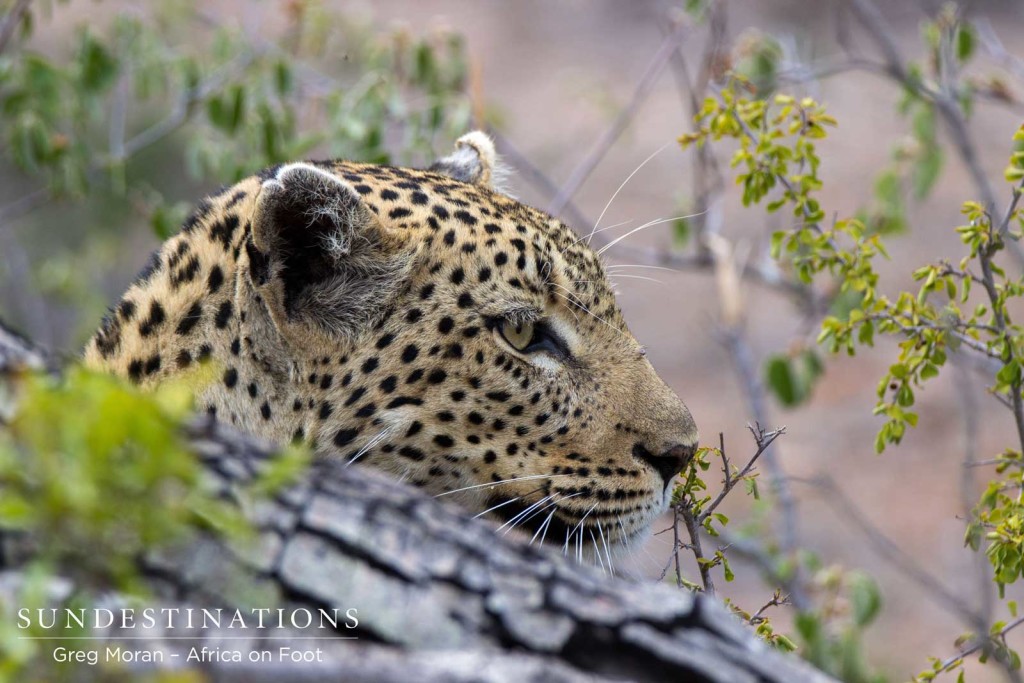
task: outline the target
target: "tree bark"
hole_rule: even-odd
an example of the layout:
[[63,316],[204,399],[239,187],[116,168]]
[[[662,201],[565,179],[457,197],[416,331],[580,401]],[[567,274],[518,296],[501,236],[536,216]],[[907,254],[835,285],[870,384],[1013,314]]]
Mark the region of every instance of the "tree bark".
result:
[[[556,552],[495,533],[494,526],[376,472],[328,460],[316,461],[298,484],[268,500],[247,503],[238,491],[274,458],[274,449],[212,420],[198,417],[186,427],[190,441],[218,492],[237,499],[259,535],[244,545],[204,535],[188,547],[165,551],[142,560],[142,569],[165,606],[225,607],[286,606],[311,610],[358,609],[358,627],[330,631],[331,640],[302,640],[323,631],[282,630],[290,640],[223,640],[229,629],[197,631],[195,640],[170,640],[161,628],[146,630],[146,649],[161,649],[175,668],[197,668],[216,681],[373,681],[587,681],[812,682],[832,680],[799,660],[771,650],[714,600],[660,584],[629,582],[567,560]],[[0,326],[0,417],[12,408],[7,377],[24,369],[51,370],[56,366],[47,354]],[[248,652],[286,647],[322,651],[322,663],[187,663],[188,651],[202,646]],[[14,542],[0,538],[0,599],[16,594],[21,578],[15,566]],[[99,634],[115,645],[125,633],[109,629]]]

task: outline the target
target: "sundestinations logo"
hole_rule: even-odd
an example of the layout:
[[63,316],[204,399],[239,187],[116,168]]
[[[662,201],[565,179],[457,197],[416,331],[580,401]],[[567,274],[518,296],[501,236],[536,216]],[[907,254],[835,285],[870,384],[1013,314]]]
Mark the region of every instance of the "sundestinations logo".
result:
[[[295,642],[313,640],[354,640],[357,636],[344,634],[359,627],[358,609],[256,608],[248,609],[147,607],[137,608],[20,608],[16,614],[16,624],[23,639],[62,641],[53,651],[53,661],[96,665],[102,662],[137,663],[165,663],[181,660],[191,663],[212,662],[324,662],[324,652],[320,647],[306,649],[293,647]],[[219,642],[233,640],[287,640],[291,645],[270,649],[236,649],[197,645],[179,653],[165,646],[168,642],[186,640],[201,641],[208,636]],[[114,643],[125,641],[164,641],[160,646],[137,649]],[[97,647],[68,647],[63,641],[90,643],[109,641]],[[101,631],[104,635],[82,635]]]

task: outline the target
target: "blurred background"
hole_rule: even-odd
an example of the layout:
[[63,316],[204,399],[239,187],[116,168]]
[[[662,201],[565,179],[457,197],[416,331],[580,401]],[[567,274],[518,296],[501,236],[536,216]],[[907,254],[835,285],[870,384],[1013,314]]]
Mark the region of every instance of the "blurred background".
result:
[[[874,453],[876,385],[896,353],[888,341],[855,358],[828,357],[814,350],[818,321],[784,290],[751,277],[725,289],[695,236],[710,233],[736,264],[774,273],[765,256],[771,231],[789,227],[787,218],[743,207],[727,166],[731,147],[716,150],[724,185],[712,193],[715,177],[675,140],[692,129],[692,92],[730,67],[745,69],[762,89],[814,96],[840,124],[820,145],[823,207],[829,216],[868,215],[884,224],[891,258],[882,265],[882,291],[913,287],[912,269],[941,258],[961,259],[959,206],[979,191],[941,122],[900,108],[904,88],[866,63],[885,61],[876,42],[842,0],[728,0],[721,3],[594,0],[496,2],[290,1],[125,2],[77,0],[36,6],[31,36],[0,61],[3,149],[0,164],[0,316],[35,339],[74,355],[159,242],[202,195],[279,159],[335,156],[425,165],[472,125],[492,128],[512,172],[506,184],[512,194],[589,232],[600,215],[605,242],[649,221],[687,216],[635,233],[605,255],[614,268],[622,310],[655,367],[690,407],[706,445],[717,446],[720,432],[733,461],[742,462],[755,450],[747,425],[758,411],[767,428],[786,427],[771,456],[795,509],[797,543],[827,567],[861,570],[875,579],[884,602],[878,621],[865,632],[867,661],[893,681],[926,668],[928,656],[949,657],[966,625],[899,560],[905,553],[957,596],[976,602],[980,590],[974,555],[963,548],[965,500],[976,501],[986,470],[965,497],[962,465],[968,443],[983,460],[1011,443],[1012,421],[973,373],[948,370],[919,396],[920,423],[897,448]],[[970,142],[1001,206],[1010,193],[1001,176],[1022,116],[1024,36],[1024,3],[975,0],[952,9],[975,23],[973,58],[961,74],[978,95],[969,118]],[[928,64],[928,26],[950,8],[927,0],[878,2],[903,59]],[[762,379],[772,358],[793,362],[809,350],[825,363],[806,400],[788,408]],[[717,580],[719,592],[751,612],[770,600],[773,588],[741,551],[732,562],[736,581]],[[779,530],[779,506],[735,496],[725,505],[733,526],[769,535]],[[658,577],[668,560],[670,535],[661,535],[631,560],[640,574]],[[911,162],[935,176],[927,192],[916,193],[903,168]],[[772,607],[766,613],[783,632],[791,627],[788,608]],[[968,680],[1003,680],[994,670],[979,669]],[[1008,639],[1024,646],[1024,632]]]

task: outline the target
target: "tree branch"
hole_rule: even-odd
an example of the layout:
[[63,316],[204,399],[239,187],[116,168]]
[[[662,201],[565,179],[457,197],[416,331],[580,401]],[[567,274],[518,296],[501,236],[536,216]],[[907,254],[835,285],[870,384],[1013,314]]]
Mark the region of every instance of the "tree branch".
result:
[[547,211],[553,215],[559,215],[567,203],[593,171],[632,120],[641,105],[652,91],[657,80],[687,32],[685,25],[680,25],[665,37],[640,80],[629,102],[619,113],[610,127],[600,136],[587,155],[576,167],[550,204]]
[[[202,664],[216,680],[275,681],[324,680],[433,681],[506,680],[611,681],[627,677],[648,681],[823,683],[830,679],[796,659],[771,650],[712,599],[654,583],[635,583],[605,576],[594,567],[572,563],[555,550],[494,533],[494,526],[369,468],[345,467],[343,461],[325,459],[315,463],[298,484],[257,505],[242,508],[257,530],[253,545],[226,544],[214,536],[203,536],[186,547],[154,553],[141,563],[147,579],[165,606],[238,607],[251,595],[275,596],[289,606],[328,610],[358,608],[359,627],[339,633],[358,640],[323,641],[324,662],[316,667]],[[212,485],[226,500],[274,462],[274,450],[210,418],[192,420],[185,432]],[[39,368],[44,357],[31,345],[0,327],[0,386],[14,381],[26,366]],[[164,651],[184,654],[193,646],[217,647],[223,632],[199,633],[196,640],[167,640],[159,631],[152,634]],[[0,599],[16,594],[20,578],[11,553],[0,552]],[[256,639],[232,642],[233,648],[245,652],[266,647]],[[115,645],[123,632],[103,630],[91,634]],[[289,629],[287,635],[300,638],[307,632]],[[0,550],[10,544],[0,531]]]
[[15,33],[31,3],[31,0],[16,0],[14,5],[0,21],[0,54],[3,54]]

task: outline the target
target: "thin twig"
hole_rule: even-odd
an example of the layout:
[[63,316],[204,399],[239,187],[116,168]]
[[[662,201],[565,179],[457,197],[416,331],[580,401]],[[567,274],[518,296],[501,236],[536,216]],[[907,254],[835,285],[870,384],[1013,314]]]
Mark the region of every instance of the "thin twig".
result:
[[[970,175],[982,202],[988,211],[993,211],[996,205],[996,194],[990,180],[982,167],[977,148],[973,141],[954,88],[950,85],[939,90],[932,90],[919,78],[911,74],[902,56],[894,33],[872,0],[845,0],[882,53],[885,61],[885,73],[903,87],[933,104],[945,123],[953,144]],[[1024,268],[1024,248],[1016,242],[1009,242],[1010,250],[1020,266]]]
[[[240,56],[182,95],[172,112],[163,119],[135,135],[113,150],[120,149],[120,156],[111,155],[109,159],[94,164],[89,168],[90,173],[96,173],[104,169],[109,163],[122,163],[142,150],[155,144],[169,136],[187,122],[196,103],[200,102],[249,67],[259,56],[259,51],[251,51]],[[0,206],[0,229],[4,229],[8,224],[46,204],[52,198],[47,187],[40,187],[7,204]]]
[[[695,558],[704,593],[714,596],[716,591],[711,573],[713,563],[707,560],[703,553],[700,536],[700,525],[690,506],[680,506],[679,514],[685,523],[690,542],[689,546]],[[677,574],[679,570],[678,551],[676,557]]]
[[973,19],[973,24],[980,43],[993,59],[1009,71],[1018,79],[1024,81],[1024,60],[1008,51],[998,37],[989,19],[983,16]]
[[823,476],[810,479],[792,479],[796,481],[808,484],[817,489],[826,503],[842,518],[851,522],[858,528],[880,556],[899,569],[923,589],[938,599],[939,603],[971,624],[977,624],[981,616],[975,609],[954,592],[944,585],[871,522],[830,477]]
[[763,621],[763,615],[770,607],[781,606],[790,604],[790,600],[788,595],[783,595],[781,591],[776,590],[771,599],[760,608],[749,618],[748,622],[755,626]]
[[15,4],[7,14],[0,21],[0,54],[3,54],[14,35],[16,30],[20,24],[31,3],[31,0],[16,0]]
[[632,120],[641,105],[652,91],[657,80],[687,32],[685,25],[680,25],[665,38],[644,73],[628,104],[621,110],[610,127],[600,136],[586,157],[579,163],[548,207],[548,213],[558,216],[570,200],[604,157]]
[[[956,394],[963,422],[963,461],[960,475],[959,490],[961,501],[962,513],[969,524],[975,521],[975,467],[979,435],[979,408],[972,377],[963,363],[959,362],[960,355],[955,353],[952,357],[954,371],[958,388]],[[973,554],[977,587],[977,596],[980,602],[980,622],[973,626],[979,630],[991,623],[994,610],[994,595],[988,560],[982,552]]]
[[[956,666],[965,658],[983,649],[990,648],[995,637],[1004,638],[1011,631],[1024,623],[1024,616],[1020,616],[1010,622],[996,634],[978,638],[971,642],[969,646],[961,650],[957,654],[942,662],[939,666],[938,672],[945,672]],[[1014,671],[1015,676],[1011,676],[1011,680],[1020,680],[1019,672]]]
[[[492,126],[486,130],[494,141],[498,151],[512,166],[516,171],[539,190],[550,197],[556,196],[559,190],[558,186],[539,168],[534,164],[512,144],[510,140]],[[567,216],[573,227],[579,232],[592,223],[571,199],[563,206],[563,211]],[[601,246],[599,241],[596,246]]]
[[727,472],[722,489],[716,497],[701,513],[697,519],[698,523],[703,523],[715,510],[722,502],[732,489],[752,471],[759,457],[768,450],[774,441],[786,431],[786,427],[781,427],[775,430],[767,432],[757,424],[756,428],[747,426],[753,435],[758,446],[757,450],[744,467],[734,476],[728,475],[728,461],[724,459],[724,443],[721,444],[724,466]]
[[[779,518],[778,529],[780,546],[786,557],[794,557],[799,549],[799,519],[796,500],[791,491],[787,479],[776,456],[776,451],[770,443],[763,453],[764,467],[772,492],[779,504]],[[749,345],[741,329],[735,326],[722,331],[721,337],[740,381],[748,404],[749,413],[758,424],[766,423],[767,409],[764,391]],[[801,611],[807,611],[811,605],[810,598],[803,588],[801,579],[794,582],[791,592],[794,605]],[[794,570],[798,574],[802,573],[797,563]]]
[[[204,100],[231,80],[243,72],[257,60],[263,52],[259,49],[253,49],[239,56],[193,88],[184,93],[171,113],[161,121],[125,141],[123,149],[125,157],[129,157],[165,138],[183,125],[189,118],[196,105]],[[116,162],[124,159],[115,159]]]
[[[726,39],[726,12],[722,0],[714,0],[708,7],[708,38],[704,48],[695,83],[691,80],[685,55],[680,45],[671,55],[670,66],[682,96],[683,102],[691,121],[696,120],[721,56]],[[693,156],[694,170],[693,174],[694,196],[693,213],[697,215],[696,243],[699,257],[706,261],[712,260],[708,244],[708,234],[718,234],[722,223],[721,197],[725,186],[717,158],[711,145],[698,145]]]

